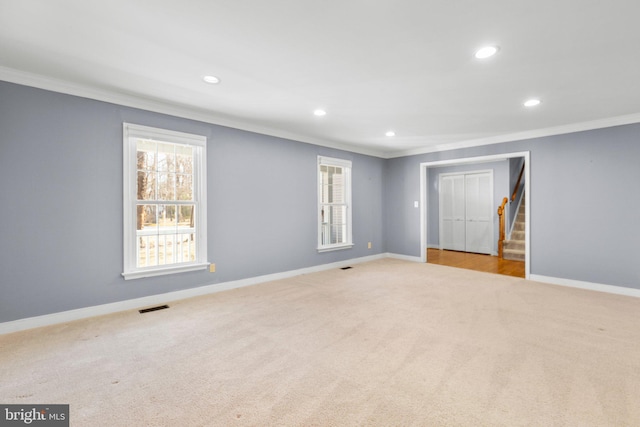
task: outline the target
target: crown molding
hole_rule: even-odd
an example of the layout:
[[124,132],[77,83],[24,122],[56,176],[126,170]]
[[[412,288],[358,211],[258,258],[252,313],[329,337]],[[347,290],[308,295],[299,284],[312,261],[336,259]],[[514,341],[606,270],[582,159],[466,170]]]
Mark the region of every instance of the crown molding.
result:
[[629,124],[640,123],[640,113],[626,115],[553,127],[520,132],[489,137],[449,143],[440,144],[424,147],[387,153],[385,158],[393,158],[417,155],[465,148],[482,146],[545,137],[564,134],[586,131]]
[[184,106],[136,96],[124,94],[70,82],[41,75],[0,66],[0,80],[51,91],[129,107],[198,121],[202,122],[285,139],[381,158],[385,157],[383,151],[363,147],[349,144],[313,138],[279,129],[275,129],[237,120],[222,117],[213,113]]
[[51,91],[144,110],[203,122],[319,146],[346,151],[386,159],[409,156],[517,141],[637,123],[640,123],[640,113],[620,116],[547,128],[448,143],[437,144],[404,150],[390,151],[368,148],[357,145],[313,138],[279,129],[275,129],[239,120],[234,120],[201,110],[142,97],[124,94],[52,78],[37,74],[0,66],[0,80]]

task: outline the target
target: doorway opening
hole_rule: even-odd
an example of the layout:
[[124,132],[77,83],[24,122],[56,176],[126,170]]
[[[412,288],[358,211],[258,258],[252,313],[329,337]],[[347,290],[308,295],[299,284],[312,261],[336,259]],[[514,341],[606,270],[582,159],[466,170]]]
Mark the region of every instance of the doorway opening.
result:
[[[438,172],[472,168],[481,169],[491,162],[507,161],[512,162],[522,157],[522,173],[524,180],[522,202],[524,214],[526,220],[524,226],[524,277],[529,279],[531,254],[530,245],[530,200],[531,196],[530,161],[530,151],[483,156],[420,163],[420,178],[421,258],[423,262],[430,262],[443,263],[454,254],[438,253],[433,250],[441,250],[439,230],[433,224],[440,221],[439,214],[439,203],[433,200],[439,200],[439,176]],[[484,258],[490,264],[503,264],[502,260],[497,258],[498,237],[495,237],[494,250],[491,251],[491,255],[475,255],[479,257],[489,257],[492,259]],[[452,262],[451,266],[463,268],[473,255],[465,252],[459,252],[459,258],[466,257],[468,261]],[[502,267],[503,272],[495,271],[496,273],[522,276],[521,273],[512,274],[504,271]],[[497,215],[498,204],[494,203],[493,211],[492,215]],[[500,198],[508,194],[495,193],[495,197]],[[509,265],[505,270],[514,271]],[[519,206],[514,204],[512,212]],[[512,219],[516,218],[512,214]]]

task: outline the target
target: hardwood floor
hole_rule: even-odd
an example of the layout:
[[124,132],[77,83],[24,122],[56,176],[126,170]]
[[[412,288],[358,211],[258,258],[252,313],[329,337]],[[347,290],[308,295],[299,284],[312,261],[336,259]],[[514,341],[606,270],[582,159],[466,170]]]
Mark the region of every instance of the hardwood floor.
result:
[[496,256],[435,249],[429,248],[427,251],[427,262],[430,263],[473,270],[525,278],[525,262],[521,261],[504,260]]

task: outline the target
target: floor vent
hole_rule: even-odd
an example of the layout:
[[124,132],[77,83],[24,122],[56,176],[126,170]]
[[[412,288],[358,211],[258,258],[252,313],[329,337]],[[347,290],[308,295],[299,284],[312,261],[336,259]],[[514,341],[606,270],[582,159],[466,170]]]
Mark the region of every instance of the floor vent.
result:
[[341,270],[347,270],[353,268],[350,266],[345,266],[347,267],[342,267]]
[[143,314],[146,313],[161,310],[169,308],[169,306],[167,305],[160,305],[162,306],[158,306],[144,309],[139,310],[139,313]]

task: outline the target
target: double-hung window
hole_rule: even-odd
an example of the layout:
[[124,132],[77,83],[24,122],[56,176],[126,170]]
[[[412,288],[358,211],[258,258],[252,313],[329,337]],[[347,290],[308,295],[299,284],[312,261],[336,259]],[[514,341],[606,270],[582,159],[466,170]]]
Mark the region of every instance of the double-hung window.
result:
[[207,268],[206,230],[206,137],[202,136],[125,123],[123,127],[124,205],[124,278],[131,279]]
[[352,238],[351,186],[351,161],[340,159],[318,156],[318,251],[326,251],[353,247]]

